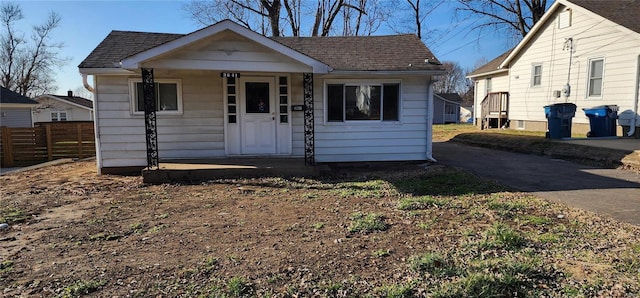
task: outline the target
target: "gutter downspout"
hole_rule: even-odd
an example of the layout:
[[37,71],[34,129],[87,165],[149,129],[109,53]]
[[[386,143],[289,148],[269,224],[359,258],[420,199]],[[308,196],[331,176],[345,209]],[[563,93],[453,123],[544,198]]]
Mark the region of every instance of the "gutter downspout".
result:
[[433,131],[433,117],[434,113],[433,108],[434,110],[433,95],[433,77],[431,77],[427,85],[427,110],[428,108],[426,119],[426,127],[427,131],[426,138],[427,143],[426,146],[426,159],[433,162],[438,162],[432,157],[433,149],[432,139]]
[[[96,152],[96,156],[97,174],[100,175],[102,174],[101,170],[102,168],[101,149],[100,132],[98,123],[99,117],[99,110],[97,107],[97,100],[98,102],[97,93],[92,86],[88,84],[87,78],[87,74],[82,74],[83,85],[86,90],[93,93],[93,99],[94,103],[93,114],[95,140]],[[97,87],[97,79],[95,75],[93,77],[93,85]]]
[[637,126],[638,110],[640,98],[640,55],[638,55],[637,70],[636,79],[635,94],[634,111],[633,109],[634,114],[632,119],[631,121],[630,128],[628,134],[628,136],[632,136],[635,134],[636,126]]

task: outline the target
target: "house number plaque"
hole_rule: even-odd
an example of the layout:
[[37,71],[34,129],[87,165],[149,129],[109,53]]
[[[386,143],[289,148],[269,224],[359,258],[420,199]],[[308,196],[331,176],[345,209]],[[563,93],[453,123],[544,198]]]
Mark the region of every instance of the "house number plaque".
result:
[[223,72],[222,74],[221,72],[221,77],[226,78],[238,78],[240,77],[240,73],[233,73]]

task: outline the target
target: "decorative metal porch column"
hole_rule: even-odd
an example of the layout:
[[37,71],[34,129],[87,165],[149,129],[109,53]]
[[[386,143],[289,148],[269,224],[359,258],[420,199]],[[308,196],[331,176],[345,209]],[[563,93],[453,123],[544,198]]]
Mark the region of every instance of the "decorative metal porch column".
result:
[[313,73],[304,73],[303,76],[304,104],[304,126],[305,148],[305,165],[315,165],[315,152],[314,129],[314,115],[313,92]]
[[144,104],[145,128],[147,155],[147,167],[150,169],[154,167],[159,168],[159,160],[157,140],[156,102],[155,85],[154,80],[153,69],[141,68],[142,78],[142,84]]

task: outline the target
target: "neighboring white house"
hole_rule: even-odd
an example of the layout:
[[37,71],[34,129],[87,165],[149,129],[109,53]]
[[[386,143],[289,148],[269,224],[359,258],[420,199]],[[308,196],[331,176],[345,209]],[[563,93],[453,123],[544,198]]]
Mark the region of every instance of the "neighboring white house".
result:
[[39,103],[33,112],[33,122],[51,122],[74,121],[93,121],[93,101],[82,97],[74,96],[72,91],[68,91],[68,95],[55,95],[47,94],[34,98]]
[[[289,37],[267,38],[227,19],[211,26],[185,35],[118,31],[112,31],[79,66],[87,87],[94,90],[97,156],[98,169],[102,174],[153,165],[157,155],[160,160],[246,156],[304,157],[307,163],[366,161],[427,160],[432,158],[431,134],[433,94],[432,88],[433,76],[444,74],[442,65],[416,35],[329,37]],[[86,83],[86,75],[93,75],[93,88]]]
[[434,95],[434,103],[433,124],[460,123],[460,115],[461,111],[460,106],[463,100],[457,93],[438,93]]
[[483,122],[484,111],[479,111],[488,92],[508,92],[508,117],[511,129],[546,130],[546,120],[543,107],[550,104],[570,102],[578,106],[573,122],[574,131],[585,132],[589,130],[589,120],[581,109],[605,105],[617,105],[619,109],[619,125],[626,126],[625,131],[634,131],[640,124],[638,109],[640,82],[640,24],[637,20],[640,13],[640,1],[623,0],[615,1],[557,0],[541,19],[515,48],[475,71],[469,77],[476,82],[476,95],[475,100],[477,123]]
[[38,103],[30,98],[23,96],[4,87],[0,87],[0,126],[13,127],[33,127],[32,115],[31,111]]

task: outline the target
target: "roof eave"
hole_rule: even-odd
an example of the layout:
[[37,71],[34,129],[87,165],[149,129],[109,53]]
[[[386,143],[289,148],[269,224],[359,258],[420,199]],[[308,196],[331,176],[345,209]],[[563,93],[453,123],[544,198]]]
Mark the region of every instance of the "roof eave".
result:
[[494,70],[492,71],[484,72],[476,74],[465,76],[470,79],[471,79],[483,76],[485,76],[502,73],[504,72],[508,72],[510,70],[507,68],[503,68],[501,69]]
[[335,75],[361,75],[365,74],[372,75],[441,75],[446,74],[446,70],[334,70],[328,74]]
[[79,70],[80,74],[91,75],[126,75],[135,74],[136,72],[130,70],[119,68],[79,68]]

